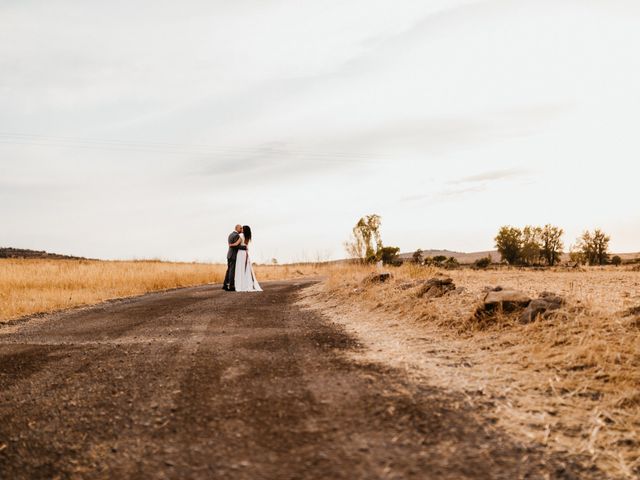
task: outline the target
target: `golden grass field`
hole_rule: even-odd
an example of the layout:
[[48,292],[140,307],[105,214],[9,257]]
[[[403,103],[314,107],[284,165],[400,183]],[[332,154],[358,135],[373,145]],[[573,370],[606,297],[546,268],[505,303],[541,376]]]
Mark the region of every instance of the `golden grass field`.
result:
[[[479,271],[470,269],[447,271],[404,264],[401,268],[392,268],[393,280],[382,284],[363,284],[363,279],[375,269],[364,266],[338,266],[331,269],[327,281],[309,289],[303,304],[319,310],[343,323],[372,347],[367,354],[369,360],[391,363],[408,370],[428,383],[464,392],[471,401],[491,405],[500,426],[523,438],[542,443],[556,450],[585,455],[601,468],[617,478],[638,478],[640,474],[640,313],[628,314],[631,308],[640,306],[640,273],[628,267],[596,267],[577,270],[557,269],[544,271],[509,269]],[[481,324],[473,319],[473,312],[482,301],[484,287],[497,285],[519,289],[535,297],[543,291],[557,292],[567,299],[566,305],[551,318],[524,325],[518,323],[515,316],[499,316],[493,323]],[[438,274],[450,276],[461,289],[436,299],[418,298],[419,287],[408,288],[415,280],[427,279]]]
[[[138,295],[148,292],[174,288],[213,283],[222,283],[227,265],[216,264],[176,263],[153,261],[104,261],[82,260],[16,259],[0,259],[0,322],[28,315],[97,303],[110,299]],[[314,272],[312,265],[283,266],[255,266],[256,274],[260,280],[278,280],[298,277]]]

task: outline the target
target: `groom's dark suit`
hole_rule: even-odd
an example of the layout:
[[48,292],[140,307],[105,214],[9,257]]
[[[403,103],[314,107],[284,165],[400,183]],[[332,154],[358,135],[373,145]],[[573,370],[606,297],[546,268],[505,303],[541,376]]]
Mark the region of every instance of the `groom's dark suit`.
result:
[[[239,247],[238,246],[234,247],[229,247],[227,255],[227,259],[228,265],[225,276],[224,281],[223,287],[227,287],[231,289],[235,289],[235,269],[237,254]],[[235,243],[241,236],[234,230],[228,237],[228,244]]]
[[[236,264],[237,254],[239,250],[247,250],[247,246],[239,245],[234,247],[229,247],[227,255],[227,259],[228,265],[224,281],[223,288],[235,289],[235,268]],[[236,242],[240,238],[240,234],[235,231],[229,235],[228,240],[229,245]]]

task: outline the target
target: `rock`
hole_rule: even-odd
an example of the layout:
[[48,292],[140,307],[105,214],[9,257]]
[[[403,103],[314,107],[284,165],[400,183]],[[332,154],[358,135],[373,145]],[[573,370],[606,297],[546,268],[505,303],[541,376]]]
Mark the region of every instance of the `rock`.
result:
[[486,293],[491,292],[495,292],[502,291],[504,287],[500,286],[493,287],[489,286],[484,286],[486,287],[483,287],[482,291]]
[[387,281],[391,278],[391,273],[387,272],[382,272],[384,273],[373,273],[368,276],[364,279],[363,283],[383,283]]
[[450,291],[455,290],[456,287],[452,279],[448,277],[442,278],[435,277],[426,281],[420,289],[418,293],[418,297],[435,298],[441,297]]
[[453,290],[447,293],[450,295],[456,294],[456,295],[465,293],[467,289],[464,287],[457,287]]
[[523,324],[531,323],[539,316],[558,309],[565,303],[564,298],[553,293],[549,292],[542,292],[539,298],[532,300],[530,303],[521,314],[518,321]]
[[505,312],[509,313],[524,309],[531,303],[531,298],[522,292],[510,289],[504,289],[500,286],[487,291],[485,287],[486,294],[483,301],[482,305],[478,306],[474,314],[474,319],[481,320],[491,318],[500,312]]
[[492,291],[487,294],[484,299],[484,309],[487,311],[494,311],[501,308],[503,311],[510,312],[527,307],[531,301],[531,298],[522,292],[516,290],[502,289],[498,291]]
[[401,290],[406,290],[417,287],[418,286],[420,282],[416,281],[410,281],[408,282],[404,282],[397,286]]

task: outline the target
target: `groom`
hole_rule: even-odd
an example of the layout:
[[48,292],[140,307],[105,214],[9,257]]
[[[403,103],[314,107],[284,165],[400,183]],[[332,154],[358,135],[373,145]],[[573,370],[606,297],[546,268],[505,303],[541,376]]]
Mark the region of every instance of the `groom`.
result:
[[240,233],[242,233],[242,226],[238,224],[228,238],[228,243],[229,247],[227,255],[227,264],[228,264],[222,289],[226,291],[235,291],[235,270],[237,254],[238,250],[242,247],[238,246],[232,247],[231,244],[237,242],[240,237]]

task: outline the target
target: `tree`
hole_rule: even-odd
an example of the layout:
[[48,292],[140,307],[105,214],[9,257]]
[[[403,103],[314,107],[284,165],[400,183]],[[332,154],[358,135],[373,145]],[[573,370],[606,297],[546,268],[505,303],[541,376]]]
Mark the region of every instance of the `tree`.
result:
[[522,231],[520,253],[520,260],[527,265],[533,265],[538,264],[540,260],[542,247],[541,242],[542,230],[540,227],[530,226],[526,226]]
[[622,263],[622,258],[618,255],[616,255],[611,258],[611,264],[617,266],[621,265]]
[[503,260],[507,261],[511,265],[518,264],[521,260],[522,236],[522,231],[516,227],[508,226],[504,226],[499,229],[498,235],[495,238],[495,245],[499,252]]
[[273,265],[277,265],[278,264],[278,260],[276,258],[272,258],[271,261],[271,262]]
[[433,263],[438,264],[440,264],[446,261],[447,257],[442,255],[437,255],[433,257],[432,258]]
[[561,239],[564,232],[561,228],[548,224],[541,229],[541,234],[540,238],[541,242],[541,252],[542,256],[546,261],[548,265],[552,266],[559,262],[561,257],[564,246]]
[[423,253],[421,249],[418,249],[413,253],[412,258],[413,263],[420,264],[422,264],[423,260]]
[[578,246],[583,255],[585,260],[591,265],[603,265],[607,263],[609,257],[608,250],[610,238],[601,229],[595,229],[593,232],[585,231],[578,240]]
[[375,214],[362,217],[353,228],[352,233],[352,237],[349,241],[345,243],[345,247],[348,253],[352,258],[356,258],[362,261],[371,262],[376,261],[376,255],[383,247],[380,233],[381,217]]

